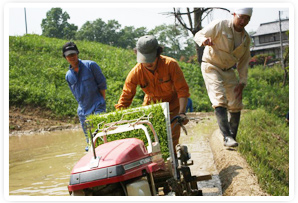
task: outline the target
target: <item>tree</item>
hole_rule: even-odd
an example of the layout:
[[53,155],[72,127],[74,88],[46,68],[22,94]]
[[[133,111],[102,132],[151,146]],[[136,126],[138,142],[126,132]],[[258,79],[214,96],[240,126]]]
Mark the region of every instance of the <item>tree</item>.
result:
[[118,41],[120,37],[120,34],[121,26],[118,21],[114,20],[108,20],[108,21],[105,28],[103,34],[102,32],[103,41],[101,42],[109,42],[109,45],[113,46],[117,46],[118,45]]
[[114,46],[118,43],[117,42],[120,36],[119,35],[119,31],[121,27],[121,25],[115,20],[110,20],[106,23],[100,18],[99,18],[92,22],[88,21],[87,21],[77,33],[76,37],[80,40],[94,41]]
[[99,18],[92,22],[88,21],[87,21],[76,34],[76,38],[80,40],[94,41],[99,42],[104,42],[102,34],[103,33],[106,26],[106,23],[100,18]]
[[[196,44],[192,38],[188,38],[185,44],[186,45],[184,49],[182,50],[181,57],[185,57],[184,58],[186,61],[186,62],[190,62],[191,63],[195,62],[195,54],[196,56],[195,44]],[[180,58],[181,62],[183,59],[183,58]]]
[[178,59],[181,57],[184,49],[187,44],[186,44],[188,36],[188,34],[186,30],[184,30],[182,26],[173,24],[169,25],[163,24],[164,25],[156,26],[154,29],[150,30],[148,34],[156,36],[157,39],[159,43],[163,46],[164,50],[164,54],[172,57]]
[[125,26],[120,32],[120,37],[118,41],[118,46],[123,48],[128,49],[134,48],[139,37],[143,36],[147,34],[147,29],[144,27],[142,27],[135,29],[134,26]]
[[[180,8],[177,9],[177,12],[175,8],[173,8],[174,12],[169,14],[174,15],[174,16],[183,27],[185,29],[189,31],[193,34],[193,36],[200,30],[202,29],[202,21],[207,17],[209,13],[213,11],[213,9],[222,9],[227,11],[230,12],[228,9],[222,8],[194,8],[191,12],[189,8],[185,9],[188,11],[182,13]],[[204,47],[200,47],[196,44],[197,59],[200,64],[202,62],[202,58]],[[189,24],[188,26],[184,21],[183,16],[185,16],[186,14]],[[191,14],[193,14],[193,18],[192,20]]]
[[90,21],[87,21],[86,23],[82,25],[81,29],[76,33],[76,39],[81,40],[91,41],[95,41],[95,37],[93,25]]
[[42,30],[42,35],[46,36],[47,37],[51,37],[63,39],[73,39],[75,36],[76,32],[78,28],[76,25],[67,23],[67,20],[70,19],[69,14],[66,12],[62,12],[62,8],[53,8],[47,12],[46,17],[46,18],[42,20],[41,26]]
[[132,26],[127,26],[122,29],[118,21],[114,20],[110,20],[106,23],[100,18],[92,22],[87,21],[77,33],[76,38],[80,40],[94,41],[109,45],[114,46],[125,48],[131,48],[135,47],[137,39],[141,36],[145,35],[147,32],[145,27],[141,27],[136,29]]

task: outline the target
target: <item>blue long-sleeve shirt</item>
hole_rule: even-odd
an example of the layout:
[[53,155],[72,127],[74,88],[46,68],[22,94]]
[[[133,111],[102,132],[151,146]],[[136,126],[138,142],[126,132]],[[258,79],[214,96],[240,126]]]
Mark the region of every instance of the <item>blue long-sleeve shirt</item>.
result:
[[70,66],[66,74],[65,78],[74,96],[78,103],[78,107],[77,112],[79,116],[86,116],[91,114],[97,109],[101,109],[106,112],[106,106],[105,101],[99,90],[107,90],[106,79],[102,72],[100,68],[94,61],[86,60],[79,60],[79,70],[77,74]]
[[186,112],[193,112],[193,108],[192,101],[189,97],[188,99],[188,104],[187,102]]

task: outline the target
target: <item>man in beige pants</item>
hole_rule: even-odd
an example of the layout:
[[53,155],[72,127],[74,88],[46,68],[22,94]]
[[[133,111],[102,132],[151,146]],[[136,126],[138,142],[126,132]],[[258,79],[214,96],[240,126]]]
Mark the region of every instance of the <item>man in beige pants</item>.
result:
[[[242,8],[234,10],[232,20],[215,20],[203,29],[196,33],[194,40],[200,46],[206,46],[204,52],[202,60],[201,69],[210,100],[215,111],[219,127],[224,138],[224,146],[231,147],[239,146],[236,140],[237,131],[240,120],[240,114],[243,107],[242,100],[242,92],[247,82],[248,63],[251,57],[250,54],[250,38],[244,27],[249,23],[252,13],[252,8]],[[234,68],[237,68],[239,79],[236,76]],[[229,112],[230,116],[229,121],[227,111]]]

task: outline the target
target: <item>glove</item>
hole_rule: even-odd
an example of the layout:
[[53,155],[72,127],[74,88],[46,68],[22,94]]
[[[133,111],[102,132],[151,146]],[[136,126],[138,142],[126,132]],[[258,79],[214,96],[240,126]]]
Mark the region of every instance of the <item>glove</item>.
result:
[[179,116],[180,116],[180,120],[181,120],[183,125],[186,125],[189,121],[189,120],[186,115],[185,113],[180,113]]

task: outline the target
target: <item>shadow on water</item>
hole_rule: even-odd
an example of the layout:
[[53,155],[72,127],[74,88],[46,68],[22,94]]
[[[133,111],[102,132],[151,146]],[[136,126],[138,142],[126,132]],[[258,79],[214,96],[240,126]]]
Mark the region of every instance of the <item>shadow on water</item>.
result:
[[84,136],[81,129],[79,130],[70,130],[50,132],[26,135],[14,135],[9,137],[9,195],[49,196],[64,196],[69,195],[67,188],[71,171],[75,163],[85,154],[84,149],[86,145]]

